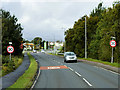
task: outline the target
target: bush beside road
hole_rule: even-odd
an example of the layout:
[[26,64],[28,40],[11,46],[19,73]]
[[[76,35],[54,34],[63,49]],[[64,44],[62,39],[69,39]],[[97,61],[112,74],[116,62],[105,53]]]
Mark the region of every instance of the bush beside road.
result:
[[8,88],[30,88],[32,86],[34,79],[34,78],[36,74],[38,65],[33,56],[32,55],[31,56],[29,52],[28,54],[30,61],[30,66],[29,67],[21,77],[11,86]]
[[12,56],[11,61],[9,60],[9,56],[2,56],[2,72],[1,76],[3,76],[17,69],[21,64],[23,60],[23,55],[18,55],[20,56]]

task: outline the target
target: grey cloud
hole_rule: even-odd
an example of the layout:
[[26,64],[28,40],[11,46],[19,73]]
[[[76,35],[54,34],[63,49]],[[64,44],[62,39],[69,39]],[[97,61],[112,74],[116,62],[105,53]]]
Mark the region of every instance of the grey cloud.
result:
[[9,10],[12,14],[16,14],[15,15],[19,20],[19,21],[22,25],[24,29],[23,32],[23,36],[25,39],[32,40],[34,37],[39,36],[46,40],[53,41],[55,36],[55,40],[63,40],[63,34],[64,30],[61,28],[67,28],[65,29],[71,28],[74,24],[75,20],[76,21],[84,15],[86,14],[89,15],[92,9],[96,8],[99,2],[29,2],[5,2],[2,4],[3,9]]

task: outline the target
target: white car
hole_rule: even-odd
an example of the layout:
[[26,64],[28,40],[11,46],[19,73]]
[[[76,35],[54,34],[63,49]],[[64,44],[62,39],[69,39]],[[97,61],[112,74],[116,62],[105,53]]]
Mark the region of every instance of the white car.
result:
[[75,53],[73,52],[65,52],[64,55],[64,62],[72,61],[77,62],[77,57]]
[[45,51],[43,50],[41,50],[41,53],[45,53]]
[[33,50],[33,53],[37,53],[37,50]]

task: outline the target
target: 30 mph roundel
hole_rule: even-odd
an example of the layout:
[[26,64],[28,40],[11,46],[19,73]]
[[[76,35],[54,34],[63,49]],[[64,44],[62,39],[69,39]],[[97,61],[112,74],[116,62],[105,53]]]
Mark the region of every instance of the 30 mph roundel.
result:
[[111,40],[110,42],[110,46],[113,47],[117,46],[116,45],[116,41],[115,40]]

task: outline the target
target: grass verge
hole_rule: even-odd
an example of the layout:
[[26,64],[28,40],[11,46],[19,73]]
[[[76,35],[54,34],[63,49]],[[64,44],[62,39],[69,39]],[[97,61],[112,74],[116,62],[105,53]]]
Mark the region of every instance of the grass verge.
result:
[[29,52],[28,54],[30,61],[30,66],[29,67],[25,72],[13,85],[9,87],[9,89],[12,88],[25,88],[23,89],[28,88],[30,88],[32,86],[34,79],[35,74],[36,76],[37,68],[38,66],[36,65],[38,65],[33,56],[32,55],[31,56]]
[[78,59],[81,59],[91,61],[101,63],[107,65],[109,65],[115,67],[120,67],[120,64],[116,63],[112,63],[100,60],[90,58],[86,58],[88,59],[78,57]]

